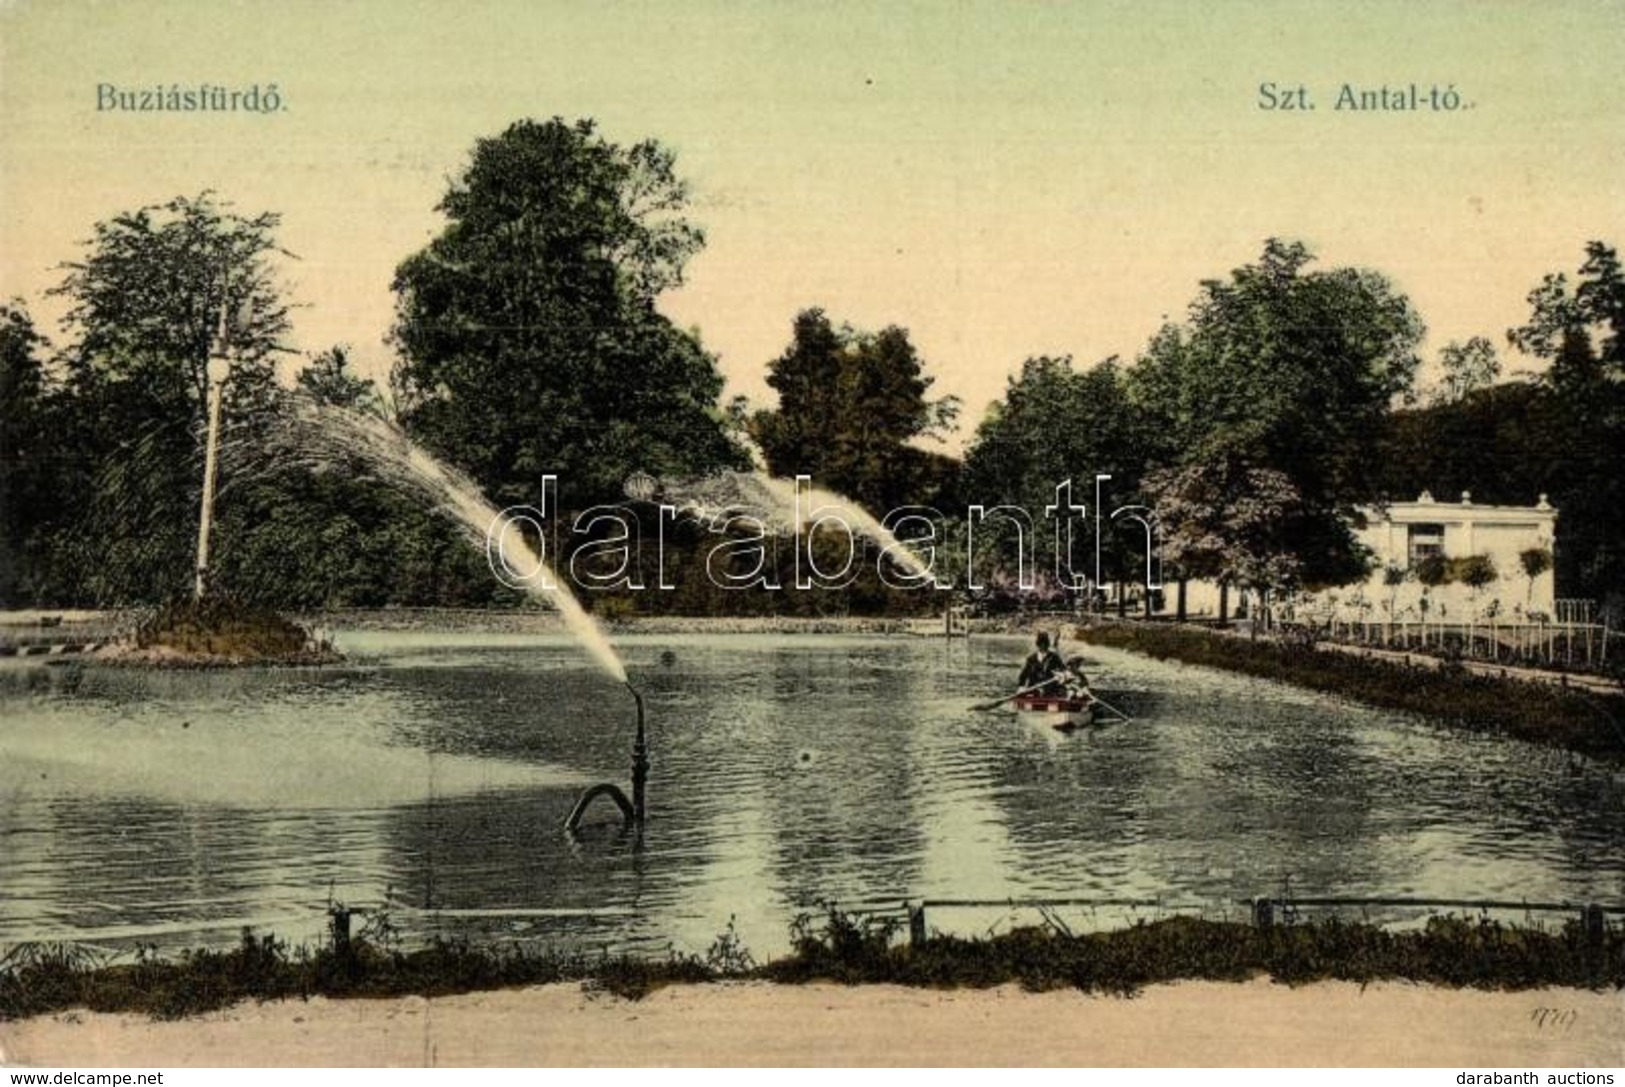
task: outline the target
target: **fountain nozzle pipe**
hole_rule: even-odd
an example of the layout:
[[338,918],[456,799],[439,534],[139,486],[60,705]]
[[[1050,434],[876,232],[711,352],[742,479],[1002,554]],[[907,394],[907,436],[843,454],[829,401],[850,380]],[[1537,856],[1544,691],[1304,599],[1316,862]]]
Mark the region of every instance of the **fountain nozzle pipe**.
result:
[[644,701],[639,691],[628,681],[626,685],[636,703],[637,722],[632,761],[632,802],[634,823],[640,825],[644,822],[646,814],[646,784],[650,765],[646,739]]
[[607,796],[620,810],[627,823],[641,828],[646,814],[646,787],[649,765],[645,727],[644,704],[641,694],[627,681],[627,687],[634,697],[637,711],[637,721],[632,763],[632,798],[630,802],[617,785],[610,783],[595,784],[584,792],[566,819],[565,830],[573,834],[578,830],[585,813],[592,801],[600,796]]

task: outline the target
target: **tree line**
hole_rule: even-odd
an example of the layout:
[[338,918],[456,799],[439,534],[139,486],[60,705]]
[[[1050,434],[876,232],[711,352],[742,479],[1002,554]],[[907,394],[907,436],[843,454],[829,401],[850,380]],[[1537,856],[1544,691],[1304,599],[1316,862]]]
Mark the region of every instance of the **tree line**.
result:
[[[1442,349],[1438,387],[1417,389],[1423,321],[1393,284],[1374,270],[1319,267],[1305,245],[1269,238],[1255,261],[1201,284],[1183,320],[1163,326],[1136,357],[1079,365],[1070,356],[1025,359],[957,459],[932,446],[957,425],[958,399],[932,395],[933,379],[904,327],[856,330],[813,305],[793,317],[785,351],[765,364],[776,404],[722,403],[723,377],[697,330],[679,328],[656,308],[704,244],[671,151],[652,140],[621,147],[584,121],[522,121],[476,145],[438,206],[445,227],[395,269],[394,365],[385,387],[357,376],[345,345],[294,360],[283,345],[291,326],[276,213],[244,214],[208,191],[99,222],[53,292],[67,302],[59,347],[40,332],[20,299],[0,309],[0,603],[45,606],[152,604],[191,584],[208,361],[225,314],[233,361],[224,391],[224,457],[211,576],[221,590],[276,607],[515,604],[456,528],[360,471],[321,471],[277,453],[292,395],[391,416],[422,446],[468,473],[494,505],[534,504],[555,475],[562,521],[599,503],[626,502],[622,486],[633,473],[688,480],[750,468],[754,450],[773,474],[804,473],[872,510],[933,507],[942,543],[970,561],[990,600],[1054,600],[1074,591],[1048,567],[1021,593],[1016,524],[993,516],[972,527],[970,505],[1033,510],[1032,533],[1058,529],[1040,516],[1061,483],[1111,475],[1112,501],[1156,511],[1166,581],[1198,576],[1262,590],[1335,584],[1363,576],[1368,561],[1350,532],[1361,504],[1471,488],[1476,500],[1525,504],[1544,492],[1561,511],[1557,574],[1562,595],[1615,599],[1623,586],[1619,481],[1625,282],[1613,247],[1591,242],[1575,275],[1556,271],[1532,290],[1527,322],[1508,331],[1508,344],[1549,364],[1538,380],[1501,382],[1495,343],[1483,336]],[[892,612],[941,608],[940,594],[897,591],[865,571],[843,593],[726,592],[705,571],[728,557],[706,526],[686,521],[666,530],[677,591],[588,593],[587,605],[612,612],[763,613]],[[1143,566],[1144,528],[1115,518],[1102,523],[1100,550],[1108,579],[1134,582]],[[292,390],[277,377],[298,366]]]

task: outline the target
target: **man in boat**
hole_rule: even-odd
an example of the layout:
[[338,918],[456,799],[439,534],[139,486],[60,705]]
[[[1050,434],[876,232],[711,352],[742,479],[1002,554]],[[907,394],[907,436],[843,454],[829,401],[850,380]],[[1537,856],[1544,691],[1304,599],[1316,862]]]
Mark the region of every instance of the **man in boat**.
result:
[[1049,635],[1043,631],[1036,635],[1035,649],[1025,661],[1018,680],[1018,689],[1037,688],[1035,693],[1057,696],[1065,695],[1067,679],[1070,674],[1066,664],[1051,646]]

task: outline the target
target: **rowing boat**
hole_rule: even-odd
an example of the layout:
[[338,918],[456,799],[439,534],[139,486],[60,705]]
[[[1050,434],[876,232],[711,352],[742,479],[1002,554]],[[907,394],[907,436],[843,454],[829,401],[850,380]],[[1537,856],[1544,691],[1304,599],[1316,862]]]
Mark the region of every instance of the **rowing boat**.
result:
[[1027,723],[1067,731],[1091,725],[1095,717],[1093,701],[1086,695],[1046,695],[1034,693],[1020,696],[1012,701],[1020,719]]

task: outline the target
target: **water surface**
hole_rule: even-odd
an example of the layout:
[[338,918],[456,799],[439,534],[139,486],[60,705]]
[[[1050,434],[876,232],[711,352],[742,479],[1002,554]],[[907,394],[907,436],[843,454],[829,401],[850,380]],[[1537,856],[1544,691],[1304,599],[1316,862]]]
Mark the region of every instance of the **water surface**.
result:
[[[351,665],[333,670],[164,673],[87,668],[9,684],[0,699],[0,945],[37,938],[176,947],[232,942],[244,924],[303,940],[318,935],[327,901],[392,906],[391,921],[412,940],[438,933],[597,947],[702,951],[730,919],[758,954],[782,949],[792,917],[818,902],[885,908],[907,898],[1136,897],[1239,916],[1238,898],[1274,893],[1615,901],[1625,895],[1625,783],[1618,771],[1514,741],[1437,730],[1418,720],[1259,680],[1088,648],[1102,692],[1138,720],[1065,737],[971,705],[1006,692],[1025,647],[1015,638],[957,640],[829,636],[638,636],[616,642],[649,705],[651,820],[640,838],[617,833],[609,805],[579,840],[560,829],[583,786],[629,778],[633,701],[563,637],[340,633]],[[931,923],[981,931],[987,918],[938,912]],[[1133,914],[1106,910],[1083,923],[1120,924]]]

